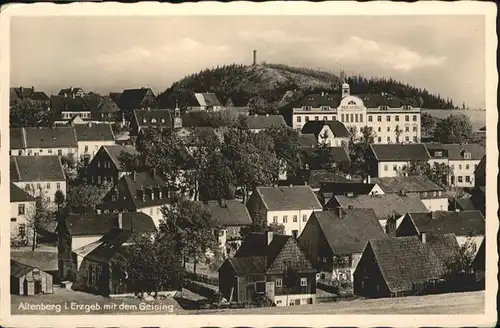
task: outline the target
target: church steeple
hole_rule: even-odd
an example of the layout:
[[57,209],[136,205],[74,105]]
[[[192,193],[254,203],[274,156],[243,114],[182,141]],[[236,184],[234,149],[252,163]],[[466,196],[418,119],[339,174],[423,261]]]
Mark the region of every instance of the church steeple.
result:
[[176,98],[176,105],[174,111],[173,125],[174,129],[177,129],[182,127],[182,119],[179,106],[178,105],[178,101]]

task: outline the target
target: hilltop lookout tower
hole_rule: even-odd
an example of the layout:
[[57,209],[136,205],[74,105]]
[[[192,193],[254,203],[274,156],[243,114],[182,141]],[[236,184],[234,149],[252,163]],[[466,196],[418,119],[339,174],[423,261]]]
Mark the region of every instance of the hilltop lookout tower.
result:
[[253,50],[253,65],[257,65],[257,50]]

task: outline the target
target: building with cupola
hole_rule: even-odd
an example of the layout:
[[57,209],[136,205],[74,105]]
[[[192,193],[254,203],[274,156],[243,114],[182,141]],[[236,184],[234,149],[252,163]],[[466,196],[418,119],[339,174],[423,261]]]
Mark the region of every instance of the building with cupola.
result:
[[306,122],[323,120],[328,121],[340,121],[350,130],[355,129],[357,136],[361,136],[361,128],[367,126],[372,128],[376,136],[374,142],[379,144],[400,143],[419,143],[421,138],[421,110],[419,105],[384,92],[376,94],[351,94],[349,84],[343,82],[340,93],[331,93],[310,94],[302,99],[282,107],[280,111],[288,125],[295,129],[301,130]]

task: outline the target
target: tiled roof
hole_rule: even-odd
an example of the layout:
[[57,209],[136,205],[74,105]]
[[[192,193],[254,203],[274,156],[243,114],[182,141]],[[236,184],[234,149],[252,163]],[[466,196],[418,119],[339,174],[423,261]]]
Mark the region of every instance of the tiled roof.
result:
[[100,239],[100,244],[88,254],[86,257],[92,260],[104,263],[108,263],[115,255],[123,250],[122,245],[126,242],[131,238],[133,234],[130,230],[126,230],[118,229],[114,228],[106,234]]
[[135,148],[130,146],[115,145],[109,146],[106,145],[101,147],[105,150],[116,167],[120,169],[121,168],[121,164],[120,157],[124,154],[137,155],[139,154]]
[[50,99],[45,92],[38,91],[34,91],[31,97],[32,100],[37,101],[49,101]]
[[214,106],[221,106],[221,104],[217,97],[215,93],[195,93],[195,97],[200,107],[201,106],[207,106],[209,107]]
[[298,137],[298,142],[299,146],[304,147],[313,147],[317,146],[318,142],[317,139],[314,134],[299,134]]
[[10,202],[34,202],[35,198],[11,182],[10,185]]
[[25,130],[22,128],[10,128],[10,150],[25,149],[26,147]]
[[453,233],[458,236],[468,236],[469,234],[483,236],[485,233],[485,221],[484,217],[480,211],[475,210],[473,211],[438,211],[430,213],[413,212],[409,211],[409,215],[420,233],[424,232],[432,234],[444,234]]
[[314,134],[317,139],[321,131],[325,125],[328,125],[331,130],[336,137],[342,138],[346,138],[350,135],[347,129],[344,124],[339,121],[324,121],[317,120],[319,121],[310,121],[306,122],[302,128],[301,133],[306,134]]
[[76,135],[77,141],[114,141],[114,135],[110,124],[75,124],[74,127]]
[[15,261],[22,264],[36,268],[46,272],[51,271],[58,271],[58,253],[54,251],[10,251],[10,258]]
[[442,144],[443,148],[447,150],[448,154],[448,160],[461,160],[465,159],[464,157],[464,153],[467,152],[471,154],[470,160],[481,160],[485,154],[485,151],[482,145],[478,144],[466,144],[462,145],[458,144]]
[[25,182],[48,181],[65,181],[65,176],[59,156],[10,156],[10,166],[11,170],[10,173],[11,181],[16,182]]
[[100,96],[99,98],[98,107],[98,111],[101,113],[114,113],[119,112],[119,108],[115,100],[112,98],[108,96]]
[[94,95],[88,95],[81,97],[71,98],[73,97],[51,96],[51,111],[56,113],[60,116],[62,112],[90,112],[91,118],[96,119],[100,119],[100,114],[98,109],[99,99],[98,95],[92,94]]
[[424,144],[431,158],[436,159],[446,159],[448,156],[448,152],[443,146],[441,143],[436,143],[432,142],[434,143],[426,143]]
[[45,92],[41,91],[35,91],[34,87],[19,87],[15,88],[10,88],[10,101],[11,103],[16,100],[30,99],[34,101],[47,101],[50,99],[46,94]]
[[109,95],[110,98],[117,104],[118,104],[119,99],[121,95],[121,93],[120,92],[116,93],[118,92],[111,92]]
[[137,126],[142,127],[161,127],[172,128],[173,124],[171,112],[169,109],[153,109],[151,110],[134,110],[134,118],[136,121]]
[[27,148],[77,148],[77,141],[75,131],[72,127],[68,127],[35,127],[25,128],[26,144]]
[[378,219],[384,219],[391,218],[395,214],[400,216],[410,212],[428,212],[427,208],[417,196],[413,194],[409,194],[402,196],[395,194],[383,194],[381,195],[359,195],[351,197],[350,196],[338,195],[333,196],[326,205],[327,208],[337,207],[337,202],[343,208],[349,208],[350,205],[353,208],[360,208],[373,209]]
[[141,103],[142,103],[148,92],[148,90],[152,92],[150,88],[140,88],[138,89],[127,89],[123,91],[119,98],[118,105],[121,109],[129,110],[138,109],[143,107]]
[[432,235],[426,236],[426,242],[423,247],[429,247],[433,253],[437,256],[440,261],[445,265],[456,256],[457,256],[459,252],[460,246],[455,235],[453,233],[449,234],[437,235]]
[[342,97],[338,94],[311,94],[298,101],[294,103],[293,107],[295,108],[305,106],[310,106],[314,108],[317,108],[321,106],[329,106],[336,109],[339,105]]
[[84,92],[83,91],[83,89],[79,87],[74,87],[76,88],[70,87],[68,88],[64,88],[59,91],[58,95],[61,96],[77,94],[80,91]]
[[372,191],[376,184],[374,183],[364,183],[345,179],[349,181],[343,182],[322,182],[321,187],[319,191],[320,194],[326,193],[334,195],[346,195],[353,192],[353,195],[368,195]]
[[341,217],[339,217],[339,210],[335,209],[313,213],[309,221],[316,219],[333,253],[339,255],[357,253],[361,253],[369,240],[387,237],[376,217],[373,209],[342,209]]
[[477,210],[476,205],[475,207],[474,203],[471,198],[450,198],[449,200],[450,206],[454,209],[458,209],[462,211],[472,211]]
[[409,105],[414,107],[418,107],[418,103],[414,101],[400,98],[394,95],[386,93],[372,93],[368,94],[364,94],[354,95],[363,100],[365,107],[370,108],[376,108],[380,106],[387,106],[390,108],[399,108],[405,105]]
[[322,207],[312,190],[309,186],[294,186],[290,187],[257,187],[255,192],[260,196],[268,211],[291,210],[322,209]]
[[[329,147],[329,150],[332,156],[333,160],[337,163],[350,163],[350,158],[346,148],[340,146],[338,147]],[[301,147],[300,151],[304,157],[304,161],[308,164],[310,169],[320,169],[320,165],[325,163],[318,163],[314,161],[313,155],[317,148],[305,147]]]
[[10,262],[10,276],[18,278],[20,278],[33,270],[34,268],[30,266],[23,264],[11,259]]
[[420,161],[426,161],[430,159],[429,153],[423,144],[373,144],[370,146],[375,156],[378,161],[413,161],[411,160]]
[[216,222],[222,226],[232,226],[251,225],[252,221],[248,211],[244,204],[237,200],[224,200],[221,204],[221,202],[214,200],[205,202],[200,202],[207,207],[207,208]]
[[266,256],[256,256],[254,257],[240,257],[228,258],[229,262],[234,269],[237,274],[250,274],[254,273],[254,274],[266,272],[267,269],[266,264]]
[[[103,235],[109,232],[113,228],[120,228],[119,223],[119,214],[114,213],[112,214],[86,214],[82,215],[78,214],[71,214],[66,219],[67,226],[72,236],[99,235]],[[141,212],[127,212],[122,214],[122,225],[121,229],[126,230],[131,230],[135,232],[156,232],[156,227],[151,217]]]
[[390,292],[401,292],[413,290],[415,284],[421,284],[433,280],[441,279],[445,271],[445,266],[433,252],[430,247],[425,247],[417,236],[409,237],[392,237],[368,241],[373,252],[379,268]]
[[268,129],[274,126],[278,127],[279,126],[285,127],[286,126],[286,122],[285,121],[281,115],[260,115],[258,116],[247,116],[247,125],[249,129]]
[[323,182],[327,182],[340,181],[350,183],[354,182],[342,176],[327,170],[305,170],[302,175],[301,179],[309,184],[313,188],[320,188]]
[[426,176],[408,176],[406,177],[394,177],[372,178],[370,182],[376,183],[386,194],[391,193],[397,193],[403,190],[407,192],[418,192],[441,191],[445,191],[445,188],[441,187],[431,180]]

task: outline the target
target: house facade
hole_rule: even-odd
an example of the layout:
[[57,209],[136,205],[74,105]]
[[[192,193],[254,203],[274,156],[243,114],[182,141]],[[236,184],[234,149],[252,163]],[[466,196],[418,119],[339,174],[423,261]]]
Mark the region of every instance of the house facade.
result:
[[132,119],[133,114],[133,110],[138,109],[145,109],[158,108],[158,101],[152,90],[148,88],[143,87],[138,89],[127,89],[123,91],[118,99],[118,103],[117,104],[121,111],[125,119],[130,122]]
[[316,271],[301,250],[297,242],[293,237],[285,235],[276,235],[270,233],[252,233],[245,239],[233,258],[226,259],[219,269],[219,290],[228,301],[249,302],[255,301],[258,296],[266,296],[277,306],[292,306],[316,303]]
[[73,156],[76,160],[78,157],[78,146],[74,128],[65,126],[66,127],[52,127],[10,128],[11,145],[10,156]]
[[122,160],[124,156],[134,156],[138,154],[135,148],[130,146],[114,145],[110,146],[102,146],[100,148],[92,159],[87,167],[87,182],[93,184],[116,183],[120,178],[129,173]]
[[78,159],[85,157],[90,162],[102,146],[113,146],[116,144],[114,134],[110,125],[105,123],[103,124],[95,124],[90,122],[85,124],[75,124],[73,128],[75,130],[78,148]]
[[308,186],[291,186],[287,187],[257,187],[248,200],[246,205],[253,220],[263,220],[269,224],[279,224],[284,226],[285,234],[298,237],[302,231],[311,215],[315,211],[321,211],[322,207],[312,189]]
[[188,103],[188,111],[207,111],[211,112],[216,111],[220,111],[223,107],[220,102],[215,93],[204,92],[206,93],[194,93],[194,97],[190,97]]
[[267,114],[265,115],[259,115],[247,116],[246,119],[247,128],[251,131],[255,133],[265,130],[269,129],[272,127],[285,127],[287,126],[285,121],[281,115],[271,115]]
[[418,105],[383,92],[379,94],[367,94],[351,95],[349,84],[343,83],[341,94],[330,94],[326,93],[309,95],[302,99],[283,108],[289,118],[287,123],[295,129],[300,129],[309,121],[329,120],[342,122],[346,127],[354,127],[360,136],[360,129],[366,126],[372,128],[376,134],[375,143],[419,143],[421,136],[421,110]]
[[34,267],[29,266],[11,259],[10,264],[10,293],[16,295],[31,296],[43,294],[53,294],[53,278],[51,274]]
[[131,124],[131,136],[138,136],[141,131],[146,128],[154,128],[160,130],[171,130],[173,127],[173,119],[172,115],[174,111],[167,109],[144,109],[140,110],[134,110],[132,119]]
[[86,94],[82,87],[72,87],[70,86],[69,88],[65,88],[60,90],[57,96],[73,98],[77,98],[84,97]]
[[403,175],[405,171],[412,163],[419,162],[428,163],[430,156],[424,144],[389,144],[385,145],[377,144],[372,144],[370,147],[370,153],[368,161],[370,169],[370,176],[380,178],[389,177],[395,177]]
[[309,121],[305,123],[301,130],[301,133],[306,135],[313,134],[317,140],[317,144],[325,144],[332,147],[348,147],[350,136],[350,134],[345,125],[338,121],[332,121],[324,120],[322,121]]
[[29,231],[28,217],[33,214],[35,203],[35,198],[31,195],[11,182],[10,185],[10,236],[12,243],[26,244],[31,241],[31,231]]

